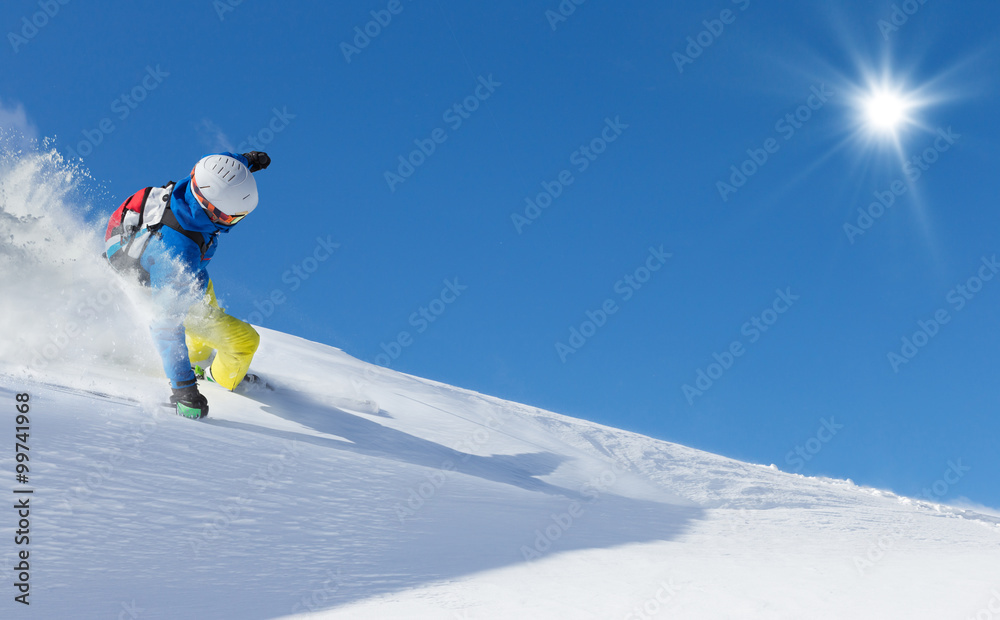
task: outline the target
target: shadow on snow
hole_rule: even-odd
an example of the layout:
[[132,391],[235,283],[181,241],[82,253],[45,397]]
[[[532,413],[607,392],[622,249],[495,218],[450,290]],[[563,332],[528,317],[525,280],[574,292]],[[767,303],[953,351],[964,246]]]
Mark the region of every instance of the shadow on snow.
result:
[[[351,480],[345,472],[331,472],[330,483],[311,498],[311,524],[330,535],[315,535],[307,559],[287,576],[286,597],[266,596],[247,605],[241,617],[255,619],[334,607],[382,594],[524,562],[562,552],[674,539],[704,513],[700,508],[633,499],[613,494],[613,488],[594,490],[564,488],[537,478],[554,472],[568,457],[546,452],[483,456],[465,453],[307,398],[304,394],[284,391],[278,396],[267,394],[253,395],[266,412],[336,437],[321,437],[227,420],[205,420],[210,424],[428,468],[427,476],[412,481],[408,495],[394,477],[372,473],[363,481]],[[461,476],[476,477],[509,488],[460,485]],[[277,558],[289,550],[284,545],[268,550]],[[243,597],[255,589],[244,581]],[[532,500],[524,491],[545,495]],[[422,483],[425,496],[417,495]],[[273,575],[266,580],[273,586]]]

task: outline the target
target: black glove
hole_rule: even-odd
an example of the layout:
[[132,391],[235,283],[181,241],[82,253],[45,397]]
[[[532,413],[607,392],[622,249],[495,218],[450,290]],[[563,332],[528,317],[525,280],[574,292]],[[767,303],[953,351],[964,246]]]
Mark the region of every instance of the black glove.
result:
[[242,155],[249,161],[249,169],[252,173],[257,171],[266,169],[270,165],[271,161],[269,157],[265,152],[251,151]]
[[194,419],[199,419],[207,416],[209,408],[207,399],[199,392],[196,384],[180,388],[173,388],[173,393],[170,399],[170,403],[176,406],[177,413],[182,416]]

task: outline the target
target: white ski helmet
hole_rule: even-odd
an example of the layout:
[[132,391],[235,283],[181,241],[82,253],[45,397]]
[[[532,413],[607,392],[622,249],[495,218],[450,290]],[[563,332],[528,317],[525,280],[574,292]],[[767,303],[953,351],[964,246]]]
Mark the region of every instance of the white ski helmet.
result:
[[255,180],[247,167],[237,159],[223,155],[210,155],[200,160],[191,172],[191,186],[194,195],[211,220],[215,223],[231,227],[254,210],[258,203],[258,194]]

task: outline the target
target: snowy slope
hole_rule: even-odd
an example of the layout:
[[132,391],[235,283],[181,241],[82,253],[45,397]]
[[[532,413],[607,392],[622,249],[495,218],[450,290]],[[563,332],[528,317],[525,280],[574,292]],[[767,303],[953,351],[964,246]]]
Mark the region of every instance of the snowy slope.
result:
[[[88,202],[86,175],[50,152],[22,152],[0,145],[0,409],[0,486],[12,507],[15,489],[32,488],[30,519],[30,608],[15,602],[17,510],[0,511],[0,618],[218,618],[248,620],[283,617],[358,618],[798,618],[1000,618],[1000,558],[1000,520],[835,481],[802,478],[370,366],[336,349],[266,330],[253,368],[279,387],[276,391],[239,396],[207,385],[211,417],[194,422],[163,411],[168,392],[148,334],[148,297],[126,286],[99,259],[102,231],[81,221]],[[30,393],[29,486],[15,483],[15,395]]]
[[[1000,583],[1000,519],[931,505],[838,481],[810,479],[740,462],[369,366],[331,347],[264,330],[256,366],[279,390],[242,396],[211,390],[212,417],[199,423],[161,412],[167,389],[154,371],[128,374],[96,364],[61,374],[64,387],[46,386],[9,367],[0,381],[0,402],[13,403],[15,391],[31,393],[32,413],[32,618],[276,618],[315,610],[321,618],[967,618],[988,607]],[[5,584],[12,584],[13,518],[1,521]],[[13,423],[9,419],[0,444],[0,471],[13,480]],[[13,587],[6,586],[3,618],[15,608]]]

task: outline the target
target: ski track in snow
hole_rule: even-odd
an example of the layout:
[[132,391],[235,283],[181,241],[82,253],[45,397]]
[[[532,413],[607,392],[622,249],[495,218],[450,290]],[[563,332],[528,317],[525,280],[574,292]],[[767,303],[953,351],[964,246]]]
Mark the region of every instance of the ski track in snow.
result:
[[[113,618],[131,608],[139,618],[236,618],[249,620],[301,615],[320,618],[840,618],[974,618],[1000,584],[1000,519],[836,481],[788,474],[370,366],[336,349],[262,329],[263,343],[254,365],[278,390],[238,396],[207,385],[211,416],[198,423],[165,412],[166,384],[151,370],[130,373],[98,364],[41,377],[8,366],[0,377],[0,403],[25,390],[32,395],[32,618]],[[13,523],[10,512],[1,522],[3,583],[12,584]],[[0,440],[0,471],[13,475],[13,427]],[[10,585],[0,609],[15,609]],[[526,562],[523,549],[533,548],[538,556]]]

